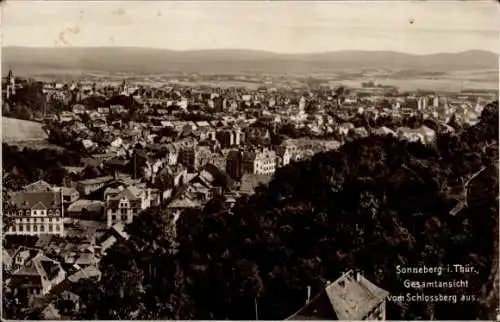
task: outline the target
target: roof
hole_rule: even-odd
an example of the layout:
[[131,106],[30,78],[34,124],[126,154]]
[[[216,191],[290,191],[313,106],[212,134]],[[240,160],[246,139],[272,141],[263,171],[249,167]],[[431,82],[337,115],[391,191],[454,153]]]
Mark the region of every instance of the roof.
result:
[[65,196],[69,196],[75,193],[79,193],[78,192],[76,189],[68,187],[64,187],[64,186],[60,188],[60,190],[64,197]]
[[32,192],[48,192],[53,190],[51,185],[48,183],[42,180],[39,180],[37,181],[25,186],[23,190],[25,191]]
[[22,267],[17,270],[13,273],[13,276],[21,277],[26,276],[39,277],[44,280],[52,280],[55,275],[62,269],[59,263],[39,253]]
[[272,176],[266,175],[262,175],[248,174],[249,173],[242,175],[241,182],[240,191],[246,193],[253,194],[255,189],[256,188],[261,185],[267,185],[273,178]]
[[15,193],[14,198],[14,203],[17,208],[22,209],[31,209],[35,207],[35,205],[39,209],[44,209],[60,207],[62,201],[62,197],[60,192],[26,192],[24,191]]
[[105,183],[114,179],[113,178],[112,176],[103,176],[105,177],[101,177],[84,180],[77,182],[80,184],[85,185],[89,185],[96,184]]
[[390,293],[378,287],[359,274],[356,275],[353,271],[349,271],[327,287],[317,296],[296,313],[287,319],[290,320],[309,320],[313,319],[346,320],[363,320],[372,309],[382,303]]
[[61,316],[60,316],[59,312],[54,306],[51,302],[41,313],[45,320],[55,320],[60,319]]
[[123,239],[128,239],[129,237],[129,236],[125,231],[125,225],[122,223],[116,223],[118,224],[113,225],[111,229],[112,231],[120,237],[125,238]]
[[137,201],[141,199],[140,196],[141,190],[138,188],[134,186],[130,186],[126,188],[125,188],[117,193],[115,189],[114,189],[110,191],[107,191],[111,193],[108,200],[111,201],[116,201],[120,200],[124,198],[130,201]]
[[100,212],[104,207],[104,202],[100,201],[92,200],[81,199],[76,201],[70,205],[69,206],[67,210],[69,212],[81,212],[84,208],[89,212]]
[[191,200],[187,198],[182,198],[184,199],[176,199],[171,202],[167,207],[168,208],[194,208],[198,206]]
[[81,265],[91,265],[98,264],[99,262],[99,260],[94,254],[90,253],[82,253],[75,262],[76,264]]
[[100,270],[94,266],[89,266],[75,273],[69,277],[68,278],[71,282],[75,283],[77,282],[81,279],[88,279],[94,277],[100,278],[101,274]]

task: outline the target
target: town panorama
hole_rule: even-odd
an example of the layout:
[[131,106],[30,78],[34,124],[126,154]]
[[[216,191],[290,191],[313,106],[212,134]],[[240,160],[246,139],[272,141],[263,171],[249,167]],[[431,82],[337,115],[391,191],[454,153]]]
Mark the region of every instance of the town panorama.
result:
[[475,49],[426,55],[381,51],[334,51],[323,54],[282,54],[241,50],[166,51],[120,47],[98,48],[27,48],[12,46],[2,51],[2,318],[8,320],[472,320],[497,320],[499,296],[498,245],[498,53]]

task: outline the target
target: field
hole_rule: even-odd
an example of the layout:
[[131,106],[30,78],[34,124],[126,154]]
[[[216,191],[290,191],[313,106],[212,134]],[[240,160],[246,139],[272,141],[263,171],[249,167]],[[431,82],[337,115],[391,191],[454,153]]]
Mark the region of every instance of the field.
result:
[[17,142],[32,141],[42,141],[47,139],[48,137],[47,133],[42,129],[43,124],[35,122],[11,118],[6,117],[2,117],[2,142],[11,143]]

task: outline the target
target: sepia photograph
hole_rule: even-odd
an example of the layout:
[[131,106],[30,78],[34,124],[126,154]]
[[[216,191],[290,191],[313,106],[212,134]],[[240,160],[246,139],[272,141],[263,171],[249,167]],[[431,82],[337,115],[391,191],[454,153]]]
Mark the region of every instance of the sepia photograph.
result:
[[451,320],[500,321],[499,274],[499,108],[500,3],[492,0],[460,1],[27,1],[4,0],[1,4],[1,158],[2,320]]

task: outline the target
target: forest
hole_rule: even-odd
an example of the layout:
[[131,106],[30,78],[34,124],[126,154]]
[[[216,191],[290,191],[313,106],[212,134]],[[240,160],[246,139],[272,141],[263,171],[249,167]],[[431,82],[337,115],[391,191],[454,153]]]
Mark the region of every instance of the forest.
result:
[[[386,319],[441,319],[452,320],[487,319],[494,310],[486,300],[491,293],[498,294],[498,289],[491,281],[490,273],[498,245],[494,241],[498,236],[498,102],[484,108],[480,123],[453,134],[440,134],[433,146],[403,142],[391,137],[373,136],[347,143],[338,150],[319,154],[310,160],[279,169],[268,187],[260,187],[251,198],[243,198],[232,208],[228,208],[222,200],[212,200],[204,209],[185,211],[175,225],[166,209],[150,208],[126,228],[131,238],[115,244],[101,261],[102,280],[98,282],[81,282],[75,290],[85,303],[80,319],[257,319],[281,319],[286,319],[305,303],[307,286],[311,286],[313,296],[323,289],[327,281],[333,281],[348,269],[359,269],[371,281],[395,295],[406,292],[401,276],[397,276],[396,266],[470,264],[475,266],[480,274],[460,276],[444,273],[440,278],[444,280],[463,278],[470,282],[467,289],[438,289],[433,291],[445,294],[476,294],[478,301],[458,304],[418,302],[412,303],[388,303]],[[496,170],[478,177],[474,186],[483,186],[473,199],[464,192],[466,181],[485,166]],[[469,202],[455,215],[449,214],[465,197]],[[467,189],[467,194],[473,194],[475,189]]]

